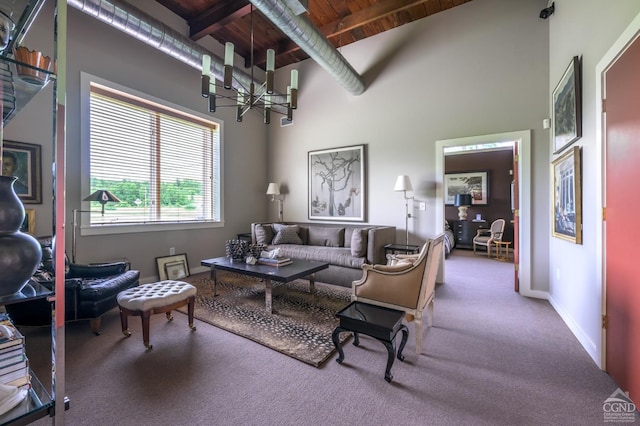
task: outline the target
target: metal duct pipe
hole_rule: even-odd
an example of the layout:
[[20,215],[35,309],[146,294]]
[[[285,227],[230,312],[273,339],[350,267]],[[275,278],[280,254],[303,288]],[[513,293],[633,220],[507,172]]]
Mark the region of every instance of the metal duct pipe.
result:
[[[160,21],[148,15],[142,11],[124,2],[116,0],[67,0],[67,4],[117,29],[126,33],[143,42],[196,69],[202,70],[202,56],[206,54],[211,57],[211,74],[219,80],[223,80],[224,61],[214,54],[183,35],[170,28]],[[249,87],[252,80],[250,75],[238,69],[234,69],[234,78],[245,87]],[[262,82],[255,80],[259,86]]]
[[344,88],[354,95],[360,95],[365,91],[366,86],[362,78],[336,49],[330,43],[308,19],[305,15],[296,16],[294,12],[281,0],[250,0],[251,3],[276,25],[295,43],[328,72],[342,84]]

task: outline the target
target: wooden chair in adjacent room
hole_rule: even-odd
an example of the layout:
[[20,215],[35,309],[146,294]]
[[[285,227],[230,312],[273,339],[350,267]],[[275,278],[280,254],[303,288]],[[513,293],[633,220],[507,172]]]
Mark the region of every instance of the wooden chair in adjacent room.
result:
[[505,224],[505,219],[495,219],[492,223],[489,229],[478,229],[476,235],[473,239],[473,247],[474,255],[476,252],[476,246],[485,246],[487,250],[487,256],[489,257],[491,253],[491,248],[494,242],[501,241],[503,236]]

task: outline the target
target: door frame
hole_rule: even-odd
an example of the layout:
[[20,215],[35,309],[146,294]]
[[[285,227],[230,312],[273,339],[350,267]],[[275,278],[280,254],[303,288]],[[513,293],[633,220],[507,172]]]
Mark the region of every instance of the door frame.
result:
[[[519,244],[518,248],[520,257],[519,272],[520,285],[519,292],[523,296],[548,299],[547,292],[532,289],[531,270],[531,220],[532,216],[531,207],[531,200],[532,196],[531,189],[532,176],[531,171],[531,130],[518,131],[443,140],[436,141],[436,158],[435,173],[436,193],[435,216],[435,229],[439,232],[444,232],[445,209],[444,198],[444,147],[463,146],[496,142],[513,142],[518,144],[520,160],[518,164],[519,181],[518,179],[519,225],[517,230],[519,237]],[[521,244],[524,240],[527,244]]]
[[[597,217],[601,219],[596,221],[596,270],[601,282],[600,290],[601,308],[601,316],[606,315],[606,256],[605,237],[606,230],[603,218],[603,212],[606,207],[606,187],[605,183],[606,173],[605,139],[606,139],[602,102],[605,97],[605,74],[608,70],[626,50],[631,43],[640,36],[640,12],[614,43],[598,63],[595,70],[596,92],[596,165],[598,180],[600,184],[600,190],[596,192],[596,201]],[[603,370],[606,366],[606,329],[601,328],[599,367]]]

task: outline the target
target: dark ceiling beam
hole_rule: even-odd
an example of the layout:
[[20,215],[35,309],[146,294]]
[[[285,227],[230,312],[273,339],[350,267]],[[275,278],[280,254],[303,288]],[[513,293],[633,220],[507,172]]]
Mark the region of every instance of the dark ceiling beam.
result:
[[236,0],[238,1],[226,2],[221,3],[220,7],[208,10],[198,17],[188,21],[190,29],[190,38],[195,41],[216,31],[227,24],[243,17],[251,12],[251,5],[248,0]]
[[[328,39],[338,36],[343,33],[353,30],[380,19],[410,8],[418,6],[426,3],[430,0],[414,0],[410,1],[404,0],[385,0],[387,1],[377,3],[369,8],[364,9],[340,19],[334,21],[320,28],[319,31]],[[301,48],[289,40],[278,46],[276,53],[278,56],[290,54],[299,51]],[[262,64],[257,61],[256,64]]]

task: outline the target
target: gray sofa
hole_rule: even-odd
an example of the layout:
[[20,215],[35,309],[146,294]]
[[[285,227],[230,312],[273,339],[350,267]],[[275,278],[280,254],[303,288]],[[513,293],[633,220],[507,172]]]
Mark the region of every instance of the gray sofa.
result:
[[351,288],[352,281],[362,278],[362,264],[377,264],[386,263],[384,245],[395,243],[396,231],[395,227],[385,226],[350,224],[336,224],[290,222],[286,223],[251,223],[251,238],[253,244],[266,244],[269,251],[279,247],[281,256],[296,259],[320,261],[329,263],[329,268],[316,273],[315,277],[317,281]]

